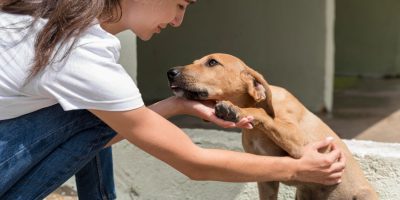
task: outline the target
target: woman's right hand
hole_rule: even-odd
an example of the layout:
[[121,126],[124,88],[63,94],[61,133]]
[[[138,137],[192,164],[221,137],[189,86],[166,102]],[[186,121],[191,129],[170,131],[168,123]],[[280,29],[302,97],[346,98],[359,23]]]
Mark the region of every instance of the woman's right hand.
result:
[[[333,138],[328,136],[325,140],[309,144],[305,147],[303,156],[297,160],[297,169],[294,177],[293,178],[298,181],[305,182],[309,182],[318,183],[326,185],[332,185],[337,184],[341,182],[341,178],[344,172],[345,164],[345,156],[337,147],[333,142]],[[327,146],[331,145],[332,149],[329,153],[321,153],[317,150],[329,147]]]
[[175,106],[179,105],[181,106],[180,110],[183,110],[178,114],[186,114],[197,117],[202,119],[213,123],[221,127],[226,128],[235,128],[252,129],[253,125],[251,123],[254,117],[248,116],[243,118],[238,122],[225,121],[225,120],[218,118],[215,114],[215,101],[204,101],[190,100],[183,98],[174,96],[167,99]]

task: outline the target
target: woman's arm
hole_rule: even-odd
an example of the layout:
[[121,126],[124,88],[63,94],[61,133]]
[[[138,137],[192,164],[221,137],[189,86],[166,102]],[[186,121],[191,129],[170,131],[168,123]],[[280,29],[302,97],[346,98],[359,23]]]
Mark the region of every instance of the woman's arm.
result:
[[197,146],[192,142],[190,138],[177,127],[161,116],[148,108],[144,107],[133,110],[120,112],[89,110],[101,119],[117,132],[132,143],[145,151],[170,165],[190,178],[196,180],[211,180],[240,182],[245,181],[268,181],[277,180],[281,181],[290,180],[295,180],[328,184],[332,184],[337,183],[342,173],[344,166],[344,162],[335,162],[340,156],[340,152],[336,150],[326,155],[319,154],[316,150],[312,150],[300,159],[296,160],[288,157],[275,157],[259,156],[245,153],[212,149],[204,149]]
[[185,99],[180,97],[173,96],[158,102],[148,107],[149,108],[157,113],[162,116],[168,119],[169,118],[176,115],[180,115],[184,114],[194,116],[214,123],[219,126],[226,128],[246,128],[250,129],[254,127],[249,123],[253,120],[252,116],[245,117],[236,123],[228,121],[223,120],[217,117],[216,118],[214,107],[216,102],[208,101],[194,101]]
[[[180,115],[191,115],[214,123],[222,127],[227,128],[232,128],[236,127],[241,128],[253,128],[251,124],[252,117],[244,118],[237,123],[234,123],[229,121],[225,121],[216,117],[214,109],[214,102],[208,101],[202,101],[204,102],[188,100],[180,97],[173,96],[153,104],[147,107],[167,119],[173,116]],[[124,139],[119,133],[106,145],[106,147],[110,146]]]

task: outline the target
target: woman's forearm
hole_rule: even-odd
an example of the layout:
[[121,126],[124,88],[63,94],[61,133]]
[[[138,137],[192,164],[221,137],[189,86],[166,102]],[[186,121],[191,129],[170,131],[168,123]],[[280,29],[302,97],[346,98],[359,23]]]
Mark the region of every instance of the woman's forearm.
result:
[[198,159],[205,163],[195,165],[201,167],[194,172],[191,172],[192,176],[191,178],[195,180],[210,180],[234,182],[251,182],[258,181],[256,182],[275,181],[284,181],[293,180],[297,172],[296,165],[297,165],[296,160],[288,157],[279,157],[261,156],[245,153],[214,149],[201,149],[204,159]]
[[182,114],[182,105],[179,105],[183,103],[179,101],[178,101],[176,97],[172,97],[168,98],[153,104],[147,107],[167,119],[173,116],[177,115]]

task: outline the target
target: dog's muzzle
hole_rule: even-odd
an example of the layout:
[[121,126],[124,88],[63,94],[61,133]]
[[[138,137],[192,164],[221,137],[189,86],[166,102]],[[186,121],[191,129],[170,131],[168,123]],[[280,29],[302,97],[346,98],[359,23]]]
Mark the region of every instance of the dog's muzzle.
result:
[[208,94],[207,90],[201,90],[188,84],[187,85],[187,80],[182,76],[181,69],[183,67],[175,67],[167,71],[167,75],[169,82],[170,89],[171,89],[174,94],[174,95],[194,100],[203,100],[207,99],[208,95]]

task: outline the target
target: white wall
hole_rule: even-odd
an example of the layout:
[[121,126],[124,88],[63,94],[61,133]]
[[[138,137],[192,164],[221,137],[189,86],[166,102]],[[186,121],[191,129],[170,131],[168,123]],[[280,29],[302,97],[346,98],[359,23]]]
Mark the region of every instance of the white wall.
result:
[[124,66],[126,70],[134,80],[136,83],[137,77],[137,51],[136,36],[130,31],[126,31],[119,33],[117,36],[121,43],[121,51],[119,63]]

